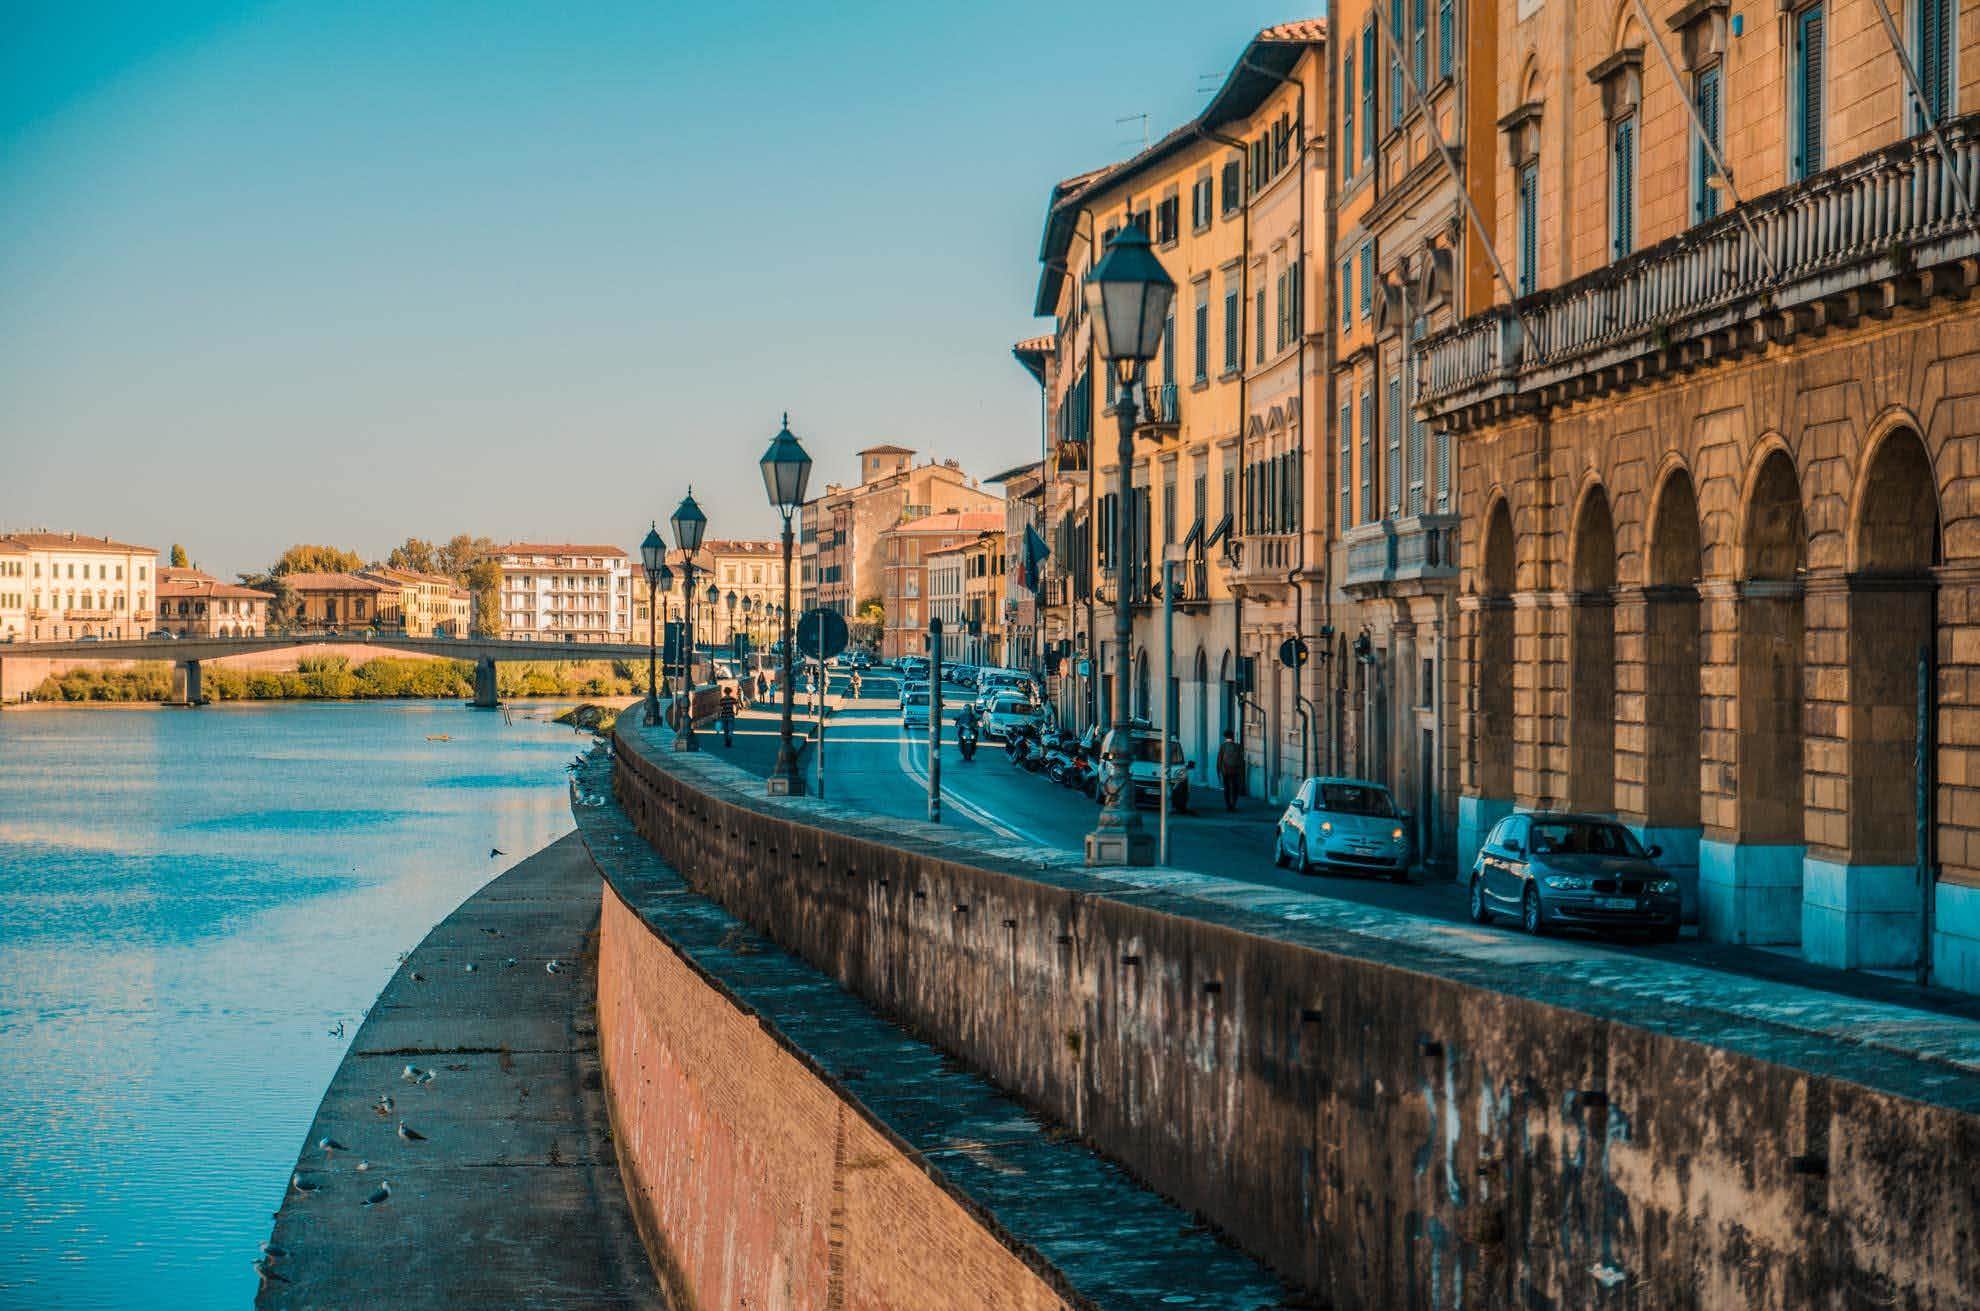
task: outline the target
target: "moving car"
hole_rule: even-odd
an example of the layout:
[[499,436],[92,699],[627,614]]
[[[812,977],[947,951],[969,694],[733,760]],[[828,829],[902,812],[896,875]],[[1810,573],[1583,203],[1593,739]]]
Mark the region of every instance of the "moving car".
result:
[[1646,849],[1629,829],[1606,817],[1556,812],[1510,815],[1496,825],[1481,848],[1470,878],[1470,915],[1474,922],[1487,923],[1494,914],[1517,916],[1526,932],[1538,934],[1558,926],[1642,931],[1659,941],[1674,941],[1680,933],[1681,886],[1654,862],[1661,852],[1655,844]]
[[986,739],[1005,740],[1014,727],[1025,726],[1034,728],[1042,726],[1044,718],[1043,710],[1026,696],[1007,692],[996,695],[981,716],[981,732]]
[[[1135,721],[1126,729],[1130,735],[1130,786],[1132,803],[1139,806],[1160,807],[1163,774],[1162,763],[1162,735],[1144,721]],[[1171,809],[1177,811],[1187,810],[1189,793],[1188,771],[1194,763],[1185,757],[1179,741],[1171,735],[1169,740],[1167,777]]]
[[1393,881],[1406,882],[1411,862],[1408,816],[1396,807],[1392,794],[1382,784],[1344,777],[1311,777],[1299,787],[1280,819],[1275,838],[1275,863],[1307,874],[1319,870],[1353,870],[1387,874]]
[[905,706],[910,696],[918,692],[925,696],[929,695],[930,690],[927,683],[924,679],[903,678],[899,687],[899,699],[901,704]]
[[163,629],[156,629],[147,634],[147,640],[178,640],[173,632]]
[[924,690],[907,693],[902,699],[901,722],[904,731],[918,727],[924,729],[928,728],[931,709],[930,695]]

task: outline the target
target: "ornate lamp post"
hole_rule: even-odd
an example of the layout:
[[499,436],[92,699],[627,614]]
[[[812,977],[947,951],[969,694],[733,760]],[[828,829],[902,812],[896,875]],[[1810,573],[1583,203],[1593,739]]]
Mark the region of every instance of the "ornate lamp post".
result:
[[768,791],[773,794],[803,794],[805,787],[793,745],[794,643],[789,621],[790,611],[793,551],[792,515],[803,505],[812,462],[799,440],[789,431],[787,412],[780,429],[759,463],[769,501],[782,517],[783,601],[778,607],[782,641],[782,710],[779,754],[770,776]]
[[641,544],[642,564],[649,587],[649,667],[644,724],[651,726],[660,723],[657,669],[658,592],[668,571],[665,562],[666,544],[658,533],[656,521]]
[[1120,382],[1117,454],[1121,511],[1116,513],[1112,548],[1116,579],[1114,609],[1114,704],[1111,727],[1102,748],[1110,789],[1094,829],[1085,839],[1086,860],[1089,865],[1143,865],[1153,860],[1152,842],[1134,807],[1131,783],[1131,675],[1132,629],[1129,514],[1125,512],[1131,494],[1136,401],[1146,363],[1157,354],[1175,287],[1138,224],[1130,223],[1108,242],[1104,255],[1088,275],[1085,291],[1099,354],[1115,371]]
[[688,641],[684,659],[685,706],[681,726],[674,743],[676,749],[687,751],[699,750],[694,731],[694,641],[695,557],[701,547],[706,527],[706,517],[694,499],[690,488],[670,520],[677,544],[684,554],[683,569]]
[[706,593],[708,633],[709,644],[714,646],[716,639],[716,628],[719,616],[717,608],[720,600],[720,592],[718,587],[712,583],[708,587]]
[[736,630],[735,617],[739,598],[737,593],[731,590],[725,596],[728,619],[729,641],[733,649]]

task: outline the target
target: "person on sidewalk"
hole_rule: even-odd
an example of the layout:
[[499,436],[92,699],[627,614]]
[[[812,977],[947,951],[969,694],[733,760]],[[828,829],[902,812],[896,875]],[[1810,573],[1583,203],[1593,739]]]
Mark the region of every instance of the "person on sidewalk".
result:
[[1231,730],[1225,730],[1215,761],[1216,771],[1222,784],[1224,799],[1227,811],[1234,811],[1242,785],[1245,763],[1245,757],[1242,749],[1235,741]]
[[720,708],[720,717],[725,747],[733,747],[733,730],[737,709],[736,697],[732,690],[724,688]]

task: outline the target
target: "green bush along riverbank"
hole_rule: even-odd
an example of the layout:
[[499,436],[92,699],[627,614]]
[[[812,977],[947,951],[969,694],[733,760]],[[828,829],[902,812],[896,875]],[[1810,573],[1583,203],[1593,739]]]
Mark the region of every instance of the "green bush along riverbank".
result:
[[[347,657],[331,655],[302,658],[295,671],[243,670],[210,663],[202,670],[202,692],[208,701],[267,700],[465,699],[473,694],[473,662],[381,656],[352,667]],[[497,665],[498,692],[503,697],[627,696],[645,692],[644,668],[631,661],[516,661]],[[76,668],[42,680],[33,697],[42,702],[158,702],[170,699],[171,664],[145,661],[130,669]]]

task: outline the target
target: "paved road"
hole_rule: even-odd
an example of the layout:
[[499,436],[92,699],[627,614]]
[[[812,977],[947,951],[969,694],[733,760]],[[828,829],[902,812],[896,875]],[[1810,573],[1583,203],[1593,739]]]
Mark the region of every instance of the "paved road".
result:
[[[1453,880],[1419,873],[1407,884],[1351,876],[1303,875],[1276,867],[1272,858],[1274,825],[1283,808],[1246,798],[1233,815],[1224,813],[1220,795],[1193,787],[1192,812],[1172,819],[1170,864],[1259,885],[1309,892],[1451,922],[1467,919],[1465,890]],[[907,740],[900,730],[897,678],[890,670],[865,676],[860,700],[852,700],[847,676],[834,672],[827,691],[833,706],[826,738],[826,789],[831,798],[892,817],[927,819],[927,745],[924,731]],[[1097,805],[1083,795],[1012,765],[999,745],[986,743],[973,763],[963,763],[948,729],[942,756],[943,823],[1077,852],[1094,820]],[[1980,1019],[1980,997],[1920,987],[1896,976],[1832,970],[1807,964],[1791,949],[1765,949],[1702,941],[1689,929],[1677,944],[1652,944],[1584,939],[1590,952],[1642,954],[1848,996]],[[775,759],[779,722],[769,706],[743,713],[726,754],[741,766],[766,775]],[[814,721],[808,702],[798,716],[798,732],[808,732]],[[703,734],[710,750],[723,751],[719,730]],[[958,708],[968,691],[951,687],[946,694]],[[810,751],[804,757],[808,784],[815,777]],[[1156,812],[1142,812],[1152,830]]]

